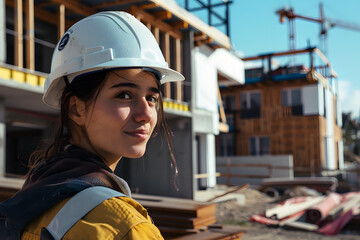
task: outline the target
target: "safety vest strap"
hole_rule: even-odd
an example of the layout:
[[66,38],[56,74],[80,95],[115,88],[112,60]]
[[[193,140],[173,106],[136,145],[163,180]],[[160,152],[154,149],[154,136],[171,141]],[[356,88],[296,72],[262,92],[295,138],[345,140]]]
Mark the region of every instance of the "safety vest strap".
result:
[[62,208],[56,215],[52,220],[45,230],[52,236],[54,240],[60,240],[72,226],[84,216],[98,205],[104,201],[111,198],[116,197],[122,197],[127,196],[124,194],[106,187],[98,186],[89,187],[73,196]]

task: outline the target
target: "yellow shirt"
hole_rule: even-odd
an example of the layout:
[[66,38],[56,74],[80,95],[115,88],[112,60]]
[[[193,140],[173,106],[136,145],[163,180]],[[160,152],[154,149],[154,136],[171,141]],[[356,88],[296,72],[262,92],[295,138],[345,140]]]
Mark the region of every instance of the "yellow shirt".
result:
[[[106,240],[120,240],[145,239],[158,240],[163,238],[159,230],[152,222],[145,208],[131,198],[125,197],[115,197],[104,201],[86,215],[80,220],[64,235],[63,240],[93,240],[97,239]],[[57,213],[69,199],[65,199],[31,222],[25,229],[22,235],[22,240],[40,240],[41,227],[46,227],[51,221]]]

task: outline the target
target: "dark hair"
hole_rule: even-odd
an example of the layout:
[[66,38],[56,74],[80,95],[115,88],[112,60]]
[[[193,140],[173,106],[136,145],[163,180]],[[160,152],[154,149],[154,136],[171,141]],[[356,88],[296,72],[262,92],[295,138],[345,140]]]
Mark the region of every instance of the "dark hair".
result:
[[[37,150],[30,155],[30,163],[31,169],[41,160],[47,161],[46,159],[56,156],[58,156],[63,149],[69,142],[71,135],[70,127],[73,121],[68,117],[69,107],[69,101],[71,96],[76,96],[88,105],[97,99],[99,93],[103,87],[109,71],[99,71],[86,74],[76,78],[69,84],[65,88],[62,94],[60,102],[60,116],[58,126],[49,146],[45,148]],[[174,179],[177,177],[177,166],[173,151],[173,149],[170,138],[171,132],[166,123],[163,109],[162,94],[160,91],[159,101],[157,107],[158,121],[154,131],[153,136],[158,135],[162,126],[167,140],[168,146],[172,160],[172,166],[174,170]],[[91,145],[90,139],[87,136],[86,132],[83,128],[84,135]],[[174,180],[174,187],[177,188]],[[161,84],[157,80],[158,85]]]

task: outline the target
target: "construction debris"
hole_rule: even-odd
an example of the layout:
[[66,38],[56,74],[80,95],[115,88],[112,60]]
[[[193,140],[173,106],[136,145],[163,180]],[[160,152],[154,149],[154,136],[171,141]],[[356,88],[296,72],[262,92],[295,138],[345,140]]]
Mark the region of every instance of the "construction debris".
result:
[[216,204],[212,203],[204,203],[186,199],[163,197],[137,194],[133,194],[133,198],[145,207],[154,221],[155,225],[158,227],[165,239],[187,240],[196,239],[211,239],[216,240],[239,239],[243,232],[237,227],[231,227],[219,225],[213,225],[216,221],[216,217],[215,213],[216,209]]
[[359,219],[360,209],[360,192],[352,192],[344,194],[331,193],[327,196],[297,197],[291,198],[286,200],[272,208],[268,209],[262,214],[257,214],[250,217],[250,221],[257,222],[270,226],[282,227],[288,229],[292,229],[316,232],[327,235],[336,235],[342,230],[344,226],[354,218],[354,222]]

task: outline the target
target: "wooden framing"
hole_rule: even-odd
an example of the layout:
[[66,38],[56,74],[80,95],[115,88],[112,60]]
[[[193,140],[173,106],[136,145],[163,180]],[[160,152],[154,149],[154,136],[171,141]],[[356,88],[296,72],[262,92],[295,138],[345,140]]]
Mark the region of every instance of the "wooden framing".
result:
[[115,6],[119,5],[123,5],[139,2],[144,0],[115,0],[111,2],[106,2],[96,5],[93,6],[94,9],[104,9],[106,8]]
[[152,34],[153,34],[155,38],[159,45],[160,41],[160,32],[159,28],[156,27],[152,27],[151,30],[152,30]]
[[32,0],[26,0],[26,67],[31,70],[35,70],[35,44],[34,40],[35,38],[34,33],[35,35],[34,22],[34,1]]
[[96,13],[96,11],[89,7],[88,7],[85,5],[78,3],[78,1],[64,0],[50,0],[53,2],[59,4],[64,4],[66,8],[70,9],[71,10],[84,16],[88,16]]
[[[55,16],[51,13],[42,9],[36,5],[35,5],[34,9],[35,15],[35,17],[43,21],[56,25],[58,24],[58,19],[53,17]],[[6,5],[7,5],[14,8],[15,10],[15,4],[13,0],[6,0]],[[66,20],[65,19],[66,28],[68,28],[74,24],[75,22],[76,21]],[[25,10],[26,9],[22,10],[25,11]]]
[[15,28],[14,47],[14,57],[15,65],[19,67],[23,67],[23,9],[22,0],[15,0],[14,12],[15,18],[14,28]]
[[[318,115],[292,115],[292,107],[282,106],[281,101],[281,90],[287,88],[298,88],[308,85],[316,84],[305,79],[297,81],[290,81],[276,82],[276,84],[263,84],[257,85],[253,84],[249,84],[231,89],[221,89],[222,96],[235,96],[235,108],[237,112],[233,114],[235,125],[234,124],[235,131],[236,155],[250,155],[249,146],[249,137],[269,137],[270,141],[270,154],[275,155],[289,154],[293,155],[294,166],[294,170],[297,175],[314,175],[320,172],[325,167],[325,149],[326,123],[325,117]],[[255,118],[247,119],[241,118],[241,105],[241,92],[261,91],[261,107],[260,118]],[[334,139],[335,143],[341,140],[341,129],[336,124],[334,116]],[[338,159],[337,155],[334,159]]]
[[160,11],[158,12],[157,12],[153,14],[156,18],[157,19],[162,20],[169,19],[173,16],[172,15],[170,12],[166,11]]
[[[160,44],[165,59],[169,66],[178,72],[182,72],[183,57],[182,52],[182,47],[183,35],[180,30],[188,28],[189,24],[186,20],[177,18],[172,15],[172,11],[164,8],[159,4],[149,2],[148,4],[142,0],[115,0],[91,6],[86,6],[79,1],[67,0],[49,0],[34,4],[34,0],[6,0],[6,5],[14,8],[16,19],[14,20],[15,24],[15,65],[22,67],[23,63],[29,69],[35,69],[35,28],[34,24],[35,18],[47,22],[56,26],[57,28],[58,39],[61,39],[67,29],[77,21],[66,19],[66,14],[75,13],[81,17],[85,17],[105,8],[117,6],[123,10],[127,11],[145,24],[150,29],[156,40]],[[177,83],[166,83],[164,86],[164,97],[182,103],[184,91],[183,83],[179,82]],[[23,54],[23,20],[22,18],[24,12],[26,15],[26,62],[24,63]],[[206,34],[201,34],[199,39],[206,42],[209,38]],[[54,7],[58,7],[57,12],[54,12]],[[147,9],[155,10],[148,13]],[[172,19],[172,21],[163,21],[167,19]],[[142,2],[141,4],[131,4]],[[24,1],[24,7],[21,5]]]
[[182,40],[182,35],[180,31],[178,30],[173,29],[172,26],[164,22],[152,15],[148,13],[136,6],[133,6],[127,11],[136,17],[140,17],[139,18],[146,23],[150,23],[157,26],[161,31],[166,33],[175,38],[178,38]]
[[176,22],[171,24],[171,26],[177,30],[183,29],[187,29],[189,26],[189,24],[187,22],[183,21],[178,21]]
[[[181,43],[180,39],[175,39],[175,45],[174,43],[175,52],[174,50],[175,56],[174,55],[175,63],[175,70],[179,72],[182,72],[182,64],[181,59],[182,61],[181,54]],[[182,82],[176,82],[175,85],[175,100],[181,102],[183,98],[183,87]]]
[[[170,37],[168,33],[166,31],[163,35],[163,39],[161,48],[163,52],[164,57],[166,62],[170,63]],[[164,86],[164,97],[167,98],[171,98],[171,83],[165,83]]]
[[65,31],[65,6],[64,4],[60,4],[59,6],[58,15],[58,25],[57,23],[58,29],[58,39],[59,39],[64,35]]

